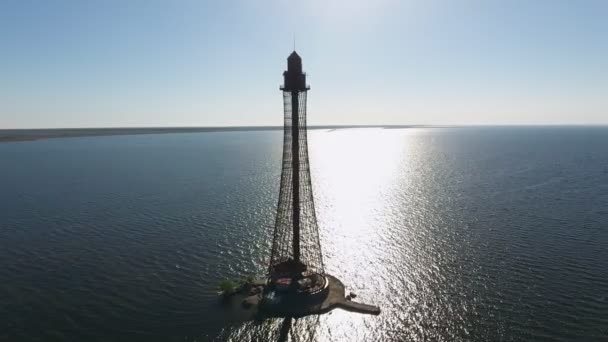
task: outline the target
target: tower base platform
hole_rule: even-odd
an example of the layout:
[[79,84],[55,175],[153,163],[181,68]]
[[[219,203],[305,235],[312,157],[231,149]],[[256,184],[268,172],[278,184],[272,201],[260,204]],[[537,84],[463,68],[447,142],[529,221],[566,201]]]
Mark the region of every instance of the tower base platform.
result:
[[324,290],[313,294],[303,293],[265,293],[259,304],[258,310],[260,314],[272,317],[299,317],[326,313],[336,308],[340,308],[349,311],[366,314],[378,315],[381,311],[378,307],[370,305],[354,302],[345,296],[345,288],[343,284],[340,280],[333,276],[325,274],[326,284]]

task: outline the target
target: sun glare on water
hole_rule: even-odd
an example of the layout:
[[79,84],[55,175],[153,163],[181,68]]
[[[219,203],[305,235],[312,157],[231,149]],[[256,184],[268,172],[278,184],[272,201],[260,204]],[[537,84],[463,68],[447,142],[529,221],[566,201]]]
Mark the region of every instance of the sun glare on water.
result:
[[[399,176],[407,166],[410,150],[409,138],[413,133],[403,129],[350,129],[330,131],[311,131],[309,136],[310,146],[311,170],[321,237],[321,242],[327,272],[338,276],[349,290],[373,304],[380,297],[379,293],[386,293],[388,285],[378,278],[379,270],[383,269],[387,255],[380,250],[377,242],[383,239],[384,232],[390,224],[387,203],[402,180]],[[365,340],[365,336],[370,333],[369,324],[377,324],[378,318],[371,316],[358,315],[335,309],[331,314],[320,318],[328,321],[318,326],[318,338],[331,336],[331,340]]]

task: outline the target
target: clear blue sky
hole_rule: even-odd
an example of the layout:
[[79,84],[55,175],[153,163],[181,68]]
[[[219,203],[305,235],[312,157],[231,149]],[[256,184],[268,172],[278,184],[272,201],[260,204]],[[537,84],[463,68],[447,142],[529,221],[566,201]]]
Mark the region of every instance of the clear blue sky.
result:
[[608,124],[608,1],[536,0],[396,0],[352,1],[310,0],[172,1],[138,0],[60,1],[0,0],[0,128],[63,127],[282,125],[281,75],[292,47],[294,35],[312,89],[309,94],[309,124]]

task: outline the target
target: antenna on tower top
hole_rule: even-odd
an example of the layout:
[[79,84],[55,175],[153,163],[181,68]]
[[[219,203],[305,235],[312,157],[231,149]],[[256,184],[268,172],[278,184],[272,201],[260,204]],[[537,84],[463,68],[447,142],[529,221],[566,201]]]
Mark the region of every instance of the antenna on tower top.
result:
[[296,49],[296,36],[294,31],[293,36],[293,51],[297,50]]

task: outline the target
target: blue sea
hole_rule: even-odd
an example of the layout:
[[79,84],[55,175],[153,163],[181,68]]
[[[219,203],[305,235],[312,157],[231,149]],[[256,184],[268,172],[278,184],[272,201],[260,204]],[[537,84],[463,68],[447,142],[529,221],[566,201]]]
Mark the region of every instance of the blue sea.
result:
[[274,341],[284,338],[296,341],[608,341],[608,127],[463,127],[390,129],[375,128],[317,129],[309,131],[311,175],[326,271],[338,277],[361,301],[379,306],[383,312],[377,317],[335,310],[330,314],[293,320],[286,336],[284,320],[242,321],[219,301],[215,289],[221,280],[255,274],[263,276],[269,257],[281,166],[282,131],[254,131],[135,135],[56,139],[0,143],[0,341]]

